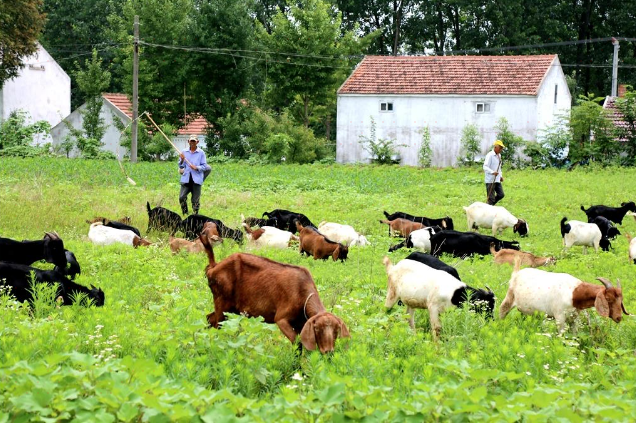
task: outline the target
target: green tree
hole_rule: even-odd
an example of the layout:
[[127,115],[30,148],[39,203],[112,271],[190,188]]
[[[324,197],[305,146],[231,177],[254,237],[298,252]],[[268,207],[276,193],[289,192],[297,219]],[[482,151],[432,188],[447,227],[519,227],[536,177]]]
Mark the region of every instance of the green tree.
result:
[[267,94],[271,105],[278,110],[291,107],[297,114],[298,120],[308,127],[312,118],[318,107],[329,103],[334,104],[335,91],[350,72],[354,63],[350,57],[361,53],[371,41],[372,37],[358,37],[354,31],[341,31],[341,14],[334,12],[330,5],[320,0],[304,0],[291,6],[287,14],[280,12],[274,17],[271,34],[260,25],[259,30],[259,39],[268,52],[265,63],[267,67]]
[[613,155],[612,150],[618,148],[616,144],[612,142],[614,138],[612,123],[608,118],[606,112],[600,104],[604,99],[603,97],[597,97],[592,94],[586,95],[580,95],[576,104],[571,111],[570,128],[572,132],[572,141],[569,147],[569,157],[574,163],[591,159],[596,159],[600,161],[609,161]]
[[25,59],[37,51],[37,41],[45,22],[45,16],[41,10],[42,0],[5,0],[0,3],[0,89],[4,84],[4,82],[16,76],[22,66]]
[[422,137],[421,145],[419,149],[418,158],[419,165],[422,167],[430,167],[432,163],[432,150],[430,145],[431,141],[430,127],[427,125],[419,131]]
[[0,123],[0,150],[5,149],[28,146],[34,141],[34,137],[40,135],[45,136],[50,133],[50,125],[46,120],[39,121],[29,124],[29,114],[22,110],[14,110],[9,115],[7,119]]
[[368,137],[360,134],[359,141],[363,149],[371,154],[371,160],[373,163],[384,164],[390,164],[394,163],[394,156],[398,155],[397,147],[402,146],[403,145],[398,145],[394,139],[385,139],[377,137],[377,128],[375,120],[372,116],[370,119],[370,134]]
[[519,149],[523,147],[524,141],[522,137],[513,133],[506,118],[502,116],[498,121],[495,127],[497,131],[496,138],[502,141],[505,146],[501,154],[502,156],[502,160],[515,166],[520,166],[520,161],[518,155]]
[[480,153],[481,136],[476,125],[472,124],[468,124],[462,129],[461,142],[463,153],[458,159],[459,164],[462,165],[472,166],[475,162],[476,155]]

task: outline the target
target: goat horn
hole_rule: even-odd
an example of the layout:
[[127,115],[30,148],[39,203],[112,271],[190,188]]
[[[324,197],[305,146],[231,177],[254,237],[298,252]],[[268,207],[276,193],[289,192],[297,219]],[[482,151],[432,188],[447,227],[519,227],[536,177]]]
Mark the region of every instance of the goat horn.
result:
[[616,281],[617,285],[617,289],[621,289],[620,279],[619,281],[618,277]]
[[605,287],[607,289],[613,288],[612,283],[607,279],[603,277],[597,277],[596,279],[600,281]]
[[631,315],[631,314],[627,312],[623,303],[624,302],[621,302],[621,306],[622,310],[625,315]]
[[489,290],[490,293],[493,293],[493,290],[487,285],[484,286]]

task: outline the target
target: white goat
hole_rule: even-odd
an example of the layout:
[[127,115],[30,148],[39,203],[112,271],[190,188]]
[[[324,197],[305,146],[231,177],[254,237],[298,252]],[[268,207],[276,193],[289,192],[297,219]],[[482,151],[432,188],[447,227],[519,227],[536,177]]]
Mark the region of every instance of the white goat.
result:
[[344,225],[336,223],[322,221],[318,227],[319,232],[331,240],[347,246],[365,246],[370,244],[366,237],[360,234],[350,225]]
[[487,228],[492,228],[492,235],[496,236],[507,228],[512,227],[514,232],[522,236],[526,236],[529,230],[527,222],[522,219],[518,219],[503,207],[499,206],[494,206],[481,202],[476,202],[467,207],[463,207],[466,212],[467,218],[468,230],[475,230],[480,227]]
[[417,248],[425,252],[431,252],[431,244],[430,240],[431,236],[435,234],[435,231],[430,227],[425,228],[419,229],[412,232],[400,243],[390,247],[388,251],[392,252],[404,247],[411,248]]
[[256,230],[252,230],[247,223],[243,223],[243,227],[245,228],[247,240],[253,246],[259,248],[264,247],[268,247],[281,249],[285,249],[289,247],[292,240],[298,241],[299,237],[288,231],[286,231],[270,226],[264,226]]
[[629,241],[629,260],[635,264],[636,264],[636,238],[632,238],[631,234],[626,234],[626,236]]
[[587,246],[594,247],[596,252],[598,252],[599,245],[603,250],[608,251],[611,244],[607,238],[603,237],[600,228],[595,223],[586,223],[581,221],[573,220],[569,221],[566,225],[567,217],[563,217],[560,224],[564,247],[567,249],[573,246],[583,246],[583,253],[587,253]]
[[474,304],[482,301],[486,303],[485,310],[488,315],[492,315],[492,310],[494,309],[495,297],[492,291],[477,290],[468,286],[446,272],[432,268],[418,261],[405,259],[393,266],[389,258],[385,256],[383,260],[388,277],[388,286],[385,307],[392,308],[399,299],[407,306],[407,311],[410,315],[409,322],[410,327],[415,331],[414,318],[415,308],[425,308],[429,310],[430,321],[434,340],[439,336],[441,329],[441,324],[439,316],[443,311],[449,308],[463,305],[466,300]]
[[622,313],[628,315],[623,304],[622,291],[619,280],[615,289],[609,280],[600,277],[596,278],[603,283],[604,287],[582,281],[566,273],[554,273],[532,268],[527,268],[520,270],[520,261],[517,257],[515,261],[515,267],[510,280],[507,294],[500,307],[500,318],[504,319],[513,307],[517,307],[523,314],[531,314],[538,311],[555,318],[560,333],[566,329],[566,320],[573,315],[577,315],[582,310],[594,306],[602,317],[611,317],[617,323],[622,320]]
[[137,247],[140,245],[144,246],[151,245],[148,241],[139,237],[132,230],[124,230],[112,228],[113,227],[104,226],[102,222],[95,222],[90,225],[88,236],[91,241],[92,242],[97,245],[110,245],[116,243],[120,243]]

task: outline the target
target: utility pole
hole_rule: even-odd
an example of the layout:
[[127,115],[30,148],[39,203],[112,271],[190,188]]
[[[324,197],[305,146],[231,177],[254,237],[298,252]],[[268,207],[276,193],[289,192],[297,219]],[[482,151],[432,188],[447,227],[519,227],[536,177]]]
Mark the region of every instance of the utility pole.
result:
[[611,97],[617,97],[617,85],[618,65],[618,61],[619,41],[612,37],[612,43],[614,47],[613,59],[612,74],[612,80]]
[[138,62],[139,32],[139,16],[135,14],[134,19],[133,65],[133,81],[132,108],[133,106],[132,115],[133,120],[132,125],[131,154],[131,162],[137,162],[138,122],[138,76],[139,66]]

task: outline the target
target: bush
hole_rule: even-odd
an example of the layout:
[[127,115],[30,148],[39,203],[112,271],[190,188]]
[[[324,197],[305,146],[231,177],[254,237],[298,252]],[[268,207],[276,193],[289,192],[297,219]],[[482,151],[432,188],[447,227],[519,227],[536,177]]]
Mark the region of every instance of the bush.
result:
[[0,150],[0,156],[11,157],[41,157],[50,155],[50,145],[48,143],[42,146],[20,145],[5,148]]
[[508,121],[505,117],[501,117],[496,126],[497,131],[496,138],[502,141],[505,147],[501,153],[502,159],[504,162],[508,163],[513,167],[521,167],[522,161],[518,154],[519,148],[523,146],[525,142],[522,137],[515,134],[510,130]]
[[272,134],[267,138],[265,142],[265,146],[267,151],[267,158],[269,162],[274,163],[279,163],[286,157],[289,152],[292,141],[288,135],[284,134]]
[[422,139],[418,155],[418,160],[420,167],[430,167],[432,163],[432,150],[430,144],[431,138],[430,131],[430,127],[426,126],[419,131],[422,136]]
[[50,125],[46,120],[38,121],[32,124],[27,123],[30,117],[28,113],[22,110],[15,110],[11,112],[6,120],[0,124],[0,149],[4,149],[12,147],[28,146],[33,142],[35,137],[39,135],[46,137],[50,132]]
[[371,121],[370,136],[368,137],[361,135],[360,138],[360,143],[363,149],[371,154],[371,160],[373,163],[384,164],[392,164],[399,161],[392,158],[398,154],[397,149],[400,145],[395,144],[397,140],[389,139],[377,139],[376,132],[376,123],[372,116]]
[[460,165],[464,164],[470,166],[475,163],[475,156],[481,152],[480,148],[481,142],[481,136],[476,125],[472,124],[468,124],[462,129],[461,144],[464,154],[457,159]]

